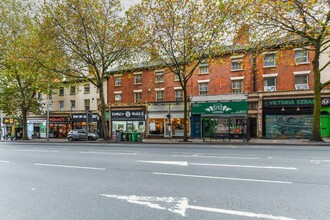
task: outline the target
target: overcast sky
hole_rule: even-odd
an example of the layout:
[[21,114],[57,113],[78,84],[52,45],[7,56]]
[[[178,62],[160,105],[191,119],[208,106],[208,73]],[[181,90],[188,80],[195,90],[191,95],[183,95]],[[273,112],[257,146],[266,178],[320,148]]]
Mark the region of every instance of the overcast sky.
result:
[[122,6],[126,7],[124,8],[127,9],[131,6],[137,3],[139,3],[142,1],[140,0],[121,0]]

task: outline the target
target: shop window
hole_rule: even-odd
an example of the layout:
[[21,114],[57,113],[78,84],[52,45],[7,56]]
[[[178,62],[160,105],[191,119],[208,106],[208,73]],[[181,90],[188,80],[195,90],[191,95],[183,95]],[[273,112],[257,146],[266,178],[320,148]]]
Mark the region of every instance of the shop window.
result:
[[153,118],[149,119],[149,134],[154,135],[152,134],[157,135],[159,134],[162,135],[164,134],[164,119],[151,119]]

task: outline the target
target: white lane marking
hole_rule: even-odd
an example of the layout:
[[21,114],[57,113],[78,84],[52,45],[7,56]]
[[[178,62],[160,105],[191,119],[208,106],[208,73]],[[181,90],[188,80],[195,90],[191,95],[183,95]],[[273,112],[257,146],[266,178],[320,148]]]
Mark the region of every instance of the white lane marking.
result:
[[153,163],[157,164],[172,165],[184,166],[188,166],[188,165],[187,161],[146,161],[140,160],[137,162],[146,163]]
[[263,180],[261,179],[254,179],[236,178],[228,177],[210,176],[194,175],[186,174],[168,173],[153,172],[154,175],[158,175],[173,176],[187,177],[198,178],[214,179],[225,180],[242,181],[253,182],[270,183],[287,184],[293,184],[292,182],[284,181]]
[[127,196],[123,195],[119,195],[99,194],[102,196],[109,198],[113,198],[119,200],[125,200],[130,203],[137,204],[145,206],[156,209],[165,210],[175,213],[179,214],[182,216],[186,216],[186,209],[190,209],[202,211],[219,213],[223,214],[239,216],[255,218],[259,218],[275,220],[294,220],[294,219],[281,216],[276,216],[267,214],[263,214],[250,212],[231,210],[215,208],[199,206],[195,206],[189,205],[189,200],[185,197],[174,198],[176,197],[159,197],[141,196],[131,195]]
[[205,158],[214,158],[231,159],[240,159],[257,160],[261,158],[253,157],[246,157],[230,156],[223,156],[217,155],[219,156],[211,155],[200,155],[196,154],[188,155],[181,155],[175,154],[171,156],[176,157],[188,157]]
[[18,149],[15,151],[26,152],[36,152],[51,153],[55,153],[59,151],[57,150],[45,150],[31,149]]
[[0,160],[0,163],[10,163],[10,161],[4,161]]
[[89,167],[76,166],[66,165],[50,164],[34,163],[34,165],[39,166],[57,167],[66,168],[82,169],[98,170],[100,170],[104,171],[105,169],[105,168]]
[[265,169],[274,169],[293,170],[297,170],[297,168],[293,167],[282,167],[264,166],[256,166],[244,165],[226,164],[216,164],[198,163],[189,163],[186,161],[146,161],[140,160],[137,162],[147,163],[151,163],[169,165],[188,166],[192,165],[197,166],[205,166],[224,167],[242,168],[246,168]]
[[82,151],[79,153],[84,154],[98,154],[113,155],[137,155],[137,153],[133,153],[117,152],[105,152],[89,151]]
[[318,165],[322,165],[326,166],[330,165],[330,160],[311,160],[310,162]]

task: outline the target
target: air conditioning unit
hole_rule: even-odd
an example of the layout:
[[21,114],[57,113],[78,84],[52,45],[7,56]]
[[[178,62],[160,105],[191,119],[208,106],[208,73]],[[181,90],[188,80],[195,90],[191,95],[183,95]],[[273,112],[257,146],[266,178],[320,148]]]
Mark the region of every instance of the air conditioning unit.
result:
[[296,84],[295,86],[296,90],[305,90],[309,89],[308,84]]
[[275,86],[265,86],[264,89],[264,91],[276,91],[276,90]]

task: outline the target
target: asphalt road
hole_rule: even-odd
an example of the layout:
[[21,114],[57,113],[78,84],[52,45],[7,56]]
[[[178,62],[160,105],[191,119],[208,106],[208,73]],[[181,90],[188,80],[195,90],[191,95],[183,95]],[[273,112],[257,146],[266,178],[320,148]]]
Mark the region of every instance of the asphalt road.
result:
[[28,220],[33,219],[75,219],[79,220],[88,219],[197,219],[276,219],[280,220],[297,219],[325,220],[330,219],[330,147],[274,146],[244,146],[180,145],[89,144],[85,142],[53,144],[26,144],[10,142],[1,142],[0,147],[0,219]]

